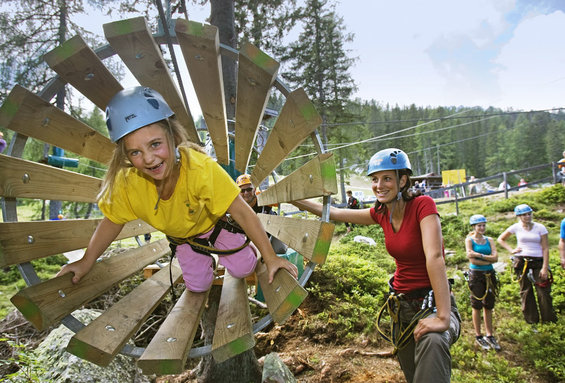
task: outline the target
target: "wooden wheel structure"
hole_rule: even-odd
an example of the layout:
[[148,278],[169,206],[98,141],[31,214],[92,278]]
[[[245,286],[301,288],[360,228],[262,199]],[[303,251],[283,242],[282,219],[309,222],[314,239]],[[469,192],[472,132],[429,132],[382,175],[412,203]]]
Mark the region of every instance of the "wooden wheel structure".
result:
[[[35,327],[41,330],[61,322],[75,333],[67,348],[69,352],[104,367],[119,353],[135,357],[144,374],[168,374],[181,372],[188,357],[199,357],[211,353],[215,360],[220,362],[255,346],[254,334],[273,322],[283,323],[301,303],[307,294],[304,288],[316,266],[325,262],[334,228],[328,219],[330,195],[337,193],[335,163],[331,154],[325,152],[317,133],[321,119],[303,89],[291,90],[277,77],[278,63],[253,45],[247,43],[238,51],[219,44],[217,27],[183,19],[174,20],[173,27],[161,34],[152,35],[144,18],[140,17],[104,24],[104,32],[109,44],[93,51],[78,34],[47,54],[44,59],[57,74],[41,92],[35,94],[16,84],[0,109],[0,126],[14,132],[7,155],[0,155],[0,190],[3,201],[4,222],[0,224],[0,267],[16,265],[27,285],[12,298],[12,302]],[[114,147],[110,140],[51,104],[50,100],[67,83],[103,110],[114,94],[123,89],[104,64],[102,60],[117,54],[141,84],[157,90],[162,94],[193,141],[200,142],[191,113],[165,62],[159,44],[180,45],[205,120],[217,161],[225,166],[235,157],[235,170],[246,172],[266,105],[273,87],[285,97],[285,102],[251,171],[253,185],[260,185],[303,140],[312,139],[318,152],[317,156],[258,195],[260,205],[278,204],[306,198],[323,197],[324,212],[321,220],[315,220],[258,214],[265,229],[302,255],[308,264],[298,282],[285,270],[278,271],[273,283],[269,286],[265,268],[256,272],[270,313],[253,323],[251,319],[245,281],[225,274],[213,343],[202,347],[191,347],[208,293],[193,293],[185,290],[147,347],[141,348],[127,343],[170,290],[169,271],[176,283],[183,281],[176,259],[142,283],[87,326],[73,316],[72,312],[100,295],[124,279],[170,253],[166,239],[146,244],[98,262],[79,284],[73,285],[69,274],[43,281],[38,276],[31,262],[37,259],[86,247],[100,219],[83,219],[17,222],[17,201],[22,198],[63,201],[95,202],[101,179],[31,161],[21,159],[28,136],[100,163],[108,163]],[[221,63],[223,56],[238,61],[237,97],[234,136],[234,153],[231,157],[224,98]],[[141,221],[127,223],[117,239],[133,237],[156,230]]]

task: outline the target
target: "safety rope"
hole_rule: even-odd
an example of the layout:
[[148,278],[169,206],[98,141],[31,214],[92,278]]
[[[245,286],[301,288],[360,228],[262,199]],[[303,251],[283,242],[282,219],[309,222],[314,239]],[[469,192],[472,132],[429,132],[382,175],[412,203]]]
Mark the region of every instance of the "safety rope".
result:
[[[419,320],[428,316],[434,312],[433,290],[430,290],[427,296],[423,299],[421,309],[411,319],[407,326],[403,326],[399,319],[400,309],[400,301],[406,298],[405,294],[399,294],[391,293],[384,304],[379,311],[377,318],[377,331],[383,338],[394,346],[393,355],[406,346],[409,342],[416,326]],[[381,328],[380,323],[384,313],[386,307],[390,318],[390,336],[385,333]]]
[[528,266],[529,259],[527,258],[523,258],[524,262],[524,264],[521,275],[519,277],[517,280],[512,277],[512,280],[518,282],[518,283],[521,282],[521,281],[526,274],[526,270],[528,269],[527,265]]

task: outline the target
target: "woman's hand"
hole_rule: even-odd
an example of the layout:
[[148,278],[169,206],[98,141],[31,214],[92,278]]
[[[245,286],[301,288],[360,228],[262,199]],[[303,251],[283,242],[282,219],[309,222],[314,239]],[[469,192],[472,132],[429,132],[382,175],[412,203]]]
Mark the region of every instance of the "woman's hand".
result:
[[547,280],[549,276],[549,272],[548,268],[545,268],[545,267],[541,269],[539,273],[539,277],[542,281],[546,281]]
[[450,322],[450,318],[448,315],[447,319],[441,319],[438,317],[429,317],[419,320],[414,330],[414,338],[417,343],[424,334],[431,332],[437,332],[439,333],[448,330]]
[[83,257],[83,258],[77,261],[67,265],[63,266],[61,270],[57,273],[56,277],[66,274],[70,272],[74,274],[71,281],[75,284],[79,283],[83,276],[87,274],[92,268],[93,264]]
[[518,254],[522,252],[522,251],[521,247],[517,247],[510,252],[513,254]]

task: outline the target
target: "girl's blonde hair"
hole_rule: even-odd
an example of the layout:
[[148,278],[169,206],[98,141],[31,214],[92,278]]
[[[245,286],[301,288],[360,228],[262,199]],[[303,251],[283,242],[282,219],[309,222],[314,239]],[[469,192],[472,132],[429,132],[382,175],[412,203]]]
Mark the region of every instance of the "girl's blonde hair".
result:
[[[177,155],[176,149],[180,146],[191,148],[203,153],[205,152],[200,146],[189,141],[186,131],[173,116],[155,123],[161,127],[166,132],[167,144],[171,155],[169,159],[174,165],[168,168],[171,169],[175,166],[180,166],[180,161],[176,161]],[[117,141],[112,158],[108,165],[108,170],[104,177],[100,191],[96,198],[98,202],[107,192],[110,197],[112,192],[116,176],[123,169],[133,167],[127,156],[124,137]],[[172,175],[172,170],[167,176]]]

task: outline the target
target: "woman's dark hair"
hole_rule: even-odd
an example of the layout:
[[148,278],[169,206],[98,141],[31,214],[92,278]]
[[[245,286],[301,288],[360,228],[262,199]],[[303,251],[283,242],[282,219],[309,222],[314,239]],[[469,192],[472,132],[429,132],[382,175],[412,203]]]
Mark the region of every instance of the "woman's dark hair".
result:
[[[400,190],[402,194],[402,199],[407,202],[422,194],[422,190],[414,190],[412,187],[412,182],[410,178],[411,171],[407,169],[402,169],[396,171],[397,176],[399,181],[405,174],[407,180],[404,186]],[[384,213],[386,206],[377,200],[375,203],[375,211],[379,213]]]

